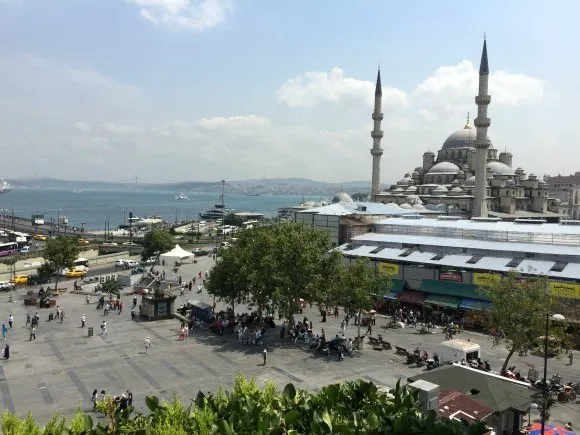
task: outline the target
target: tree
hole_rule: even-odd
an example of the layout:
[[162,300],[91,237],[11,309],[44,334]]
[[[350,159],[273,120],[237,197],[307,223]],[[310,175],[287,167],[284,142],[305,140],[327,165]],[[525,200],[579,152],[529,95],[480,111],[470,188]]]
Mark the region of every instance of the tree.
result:
[[207,283],[207,289],[208,293],[220,299],[228,302],[234,310],[235,304],[244,303],[247,297],[248,281],[247,283],[248,276],[246,266],[244,262],[246,257],[236,244],[222,251],[220,259],[212,269],[211,274]]
[[100,290],[104,293],[106,293],[110,295],[115,294],[115,295],[119,295],[120,289],[121,287],[119,281],[116,279],[111,279],[100,284]]
[[379,434],[482,435],[488,432],[484,423],[478,422],[470,425],[466,422],[439,418],[434,411],[424,413],[419,409],[418,393],[398,384],[387,392],[382,391],[373,383],[360,380],[328,385],[314,393],[298,389],[292,384],[287,384],[281,392],[270,381],[261,389],[255,381],[238,376],[231,392],[220,389],[217,394],[204,394],[200,391],[195,399],[186,407],[175,397],[171,402],[161,401],[155,396],[146,396],[147,414],[138,413],[132,408],[121,411],[114,405],[111,396],[98,403],[97,409],[106,415],[105,420],[94,425],[90,414],[79,411],[68,425],[56,414],[44,428],[40,428],[29,413],[22,419],[6,410],[2,416],[1,427],[3,433],[13,435],[49,435],[67,433],[71,435],[126,434],[173,435],[198,434],[219,435],[240,434],[327,434],[334,433],[347,435],[364,434]]
[[50,278],[53,274],[57,272],[57,271],[53,266],[53,265],[47,262],[43,262],[37,269],[37,274],[42,278]]
[[143,240],[143,249],[142,258],[145,260],[153,256],[156,256],[173,248],[174,246],[174,241],[169,231],[165,229],[152,229],[145,234]]
[[[509,351],[502,367],[502,372],[506,369],[513,354],[517,351],[522,351],[531,348],[545,333],[546,316],[553,314],[558,310],[559,303],[557,299],[549,294],[548,278],[544,276],[528,278],[521,277],[517,272],[511,271],[496,283],[485,287],[481,287],[478,291],[492,302],[492,307],[489,313],[489,324],[498,331],[494,339],[495,346],[505,342]],[[549,337],[563,337],[563,328],[558,325],[551,325]]]
[[352,194],[351,197],[354,201],[363,201],[368,200],[369,194],[368,192],[358,192]]
[[55,289],[58,289],[58,284],[62,269],[63,270],[73,268],[73,263],[78,257],[80,249],[76,239],[68,236],[59,236],[59,237],[48,239],[43,252],[43,256],[46,266],[44,266],[43,272],[56,271],[55,284]]
[[223,225],[230,225],[238,227],[241,227],[244,221],[245,220],[241,217],[234,214],[236,213],[230,213],[226,215],[225,214],[223,221]]
[[[341,293],[337,302],[345,307],[346,311],[352,314],[356,313],[360,317],[363,311],[369,310],[373,307],[373,303],[379,293],[386,290],[387,286],[390,292],[390,278],[377,275],[375,271],[371,266],[369,259],[364,258],[348,263],[343,263],[341,285]],[[360,338],[360,322],[358,322],[358,335]]]

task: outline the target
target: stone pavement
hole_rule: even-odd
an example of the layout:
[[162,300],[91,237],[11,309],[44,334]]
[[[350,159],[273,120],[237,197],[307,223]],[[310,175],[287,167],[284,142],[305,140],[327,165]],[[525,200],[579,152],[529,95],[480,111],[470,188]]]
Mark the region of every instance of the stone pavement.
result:
[[[47,322],[49,311],[25,307],[18,296],[11,305],[6,294],[0,295],[0,316],[7,324],[8,314],[14,314],[16,327],[8,332],[7,342],[11,348],[10,360],[0,362],[0,400],[4,407],[22,415],[31,409],[35,417],[44,423],[56,410],[70,416],[78,406],[89,410],[92,389],[105,389],[118,396],[128,388],[133,392],[137,408],[144,408],[145,395],[154,394],[169,400],[175,392],[186,402],[200,391],[215,391],[219,386],[230,387],[237,372],[256,379],[261,383],[271,380],[281,387],[290,382],[301,388],[316,390],[327,384],[347,379],[363,378],[383,385],[394,386],[399,378],[403,379],[422,370],[404,365],[403,358],[395,355],[393,351],[374,351],[367,345],[362,353],[339,362],[335,358],[315,357],[301,345],[280,342],[278,330],[267,330],[265,345],[269,352],[268,366],[262,367],[261,347],[240,345],[232,335],[220,337],[205,331],[195,331],[186,341],[177,341],[178,322],[174,320],[151,322],[135,322],[130,319],[131,296],[123,296],[125,307],[122,314],[112,313],[108,316],[95,309],[96,303],[86,305],[84,296],[67,293],[58,297],[58,304],[66,313],[64,322]],[[420,335],[413,328],[400,330],[380,328],[384,320],[379,318],[373,334],[380,332],[391,343],[411,350],[417,346],[430,352],[437,351],[443,338],[443,333]],[[484,359],[489,359],[493,369],[500,368],[505,349],[493,348],[489,337],[475,333],[461,333],[462,338],[470,338],[481,345]],[[313,321],[316,333],[323,327],[329,338],[340,332],[340,319],[329,318],[326,324],[322,324],[315,307],[306,309],[303,314]],[[553,418],[561,423],[572,421],[580,426],[579,404],[558,404],[552,411]],[[203,256],[198,263],[181,266],[180,273],[186,281],[201,271],[210,270],[213,260]],[[578,366],[567,366],[563,360],[550,360],[550,373],[559,372],[565,380],[578,379]],[[29,342],[29,331],[24,326],[26,313],[39,312],[41,319],[36,341]],[[542,361],[538,356],[514,357],[513,363],[525,374],[532,364],[541,371]],[[204,291],[198,293],[194,290],[178,297],[177,306],[189,299],[197,299],[211,303],[213,299]],[[95,336],[87,337],[87,329],[80,329],[80,317],[85,312],[88,326],[94,327]],[[153,343],[148,355],[144,353],[144,340],[148,335]],[[100,322],[107,320],[108,336],[100,336]],[[357,336],[356,326],[347,327],[347,336]],[[166,267],[167,278],[173,277],[171,271]],[[247,307],[238,307],[243,312]],[[218,310],[224,306],[218,303]]]

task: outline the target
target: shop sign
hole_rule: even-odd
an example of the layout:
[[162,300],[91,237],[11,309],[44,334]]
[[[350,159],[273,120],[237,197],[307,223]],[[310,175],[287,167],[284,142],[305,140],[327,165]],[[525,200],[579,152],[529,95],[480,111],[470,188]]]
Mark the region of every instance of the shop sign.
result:
[[552,295],[559,297],[567,298],[572,299],[580,299],[580,284],[570,283],[572,282],[566,282],[550,281],[550,290]]
[[458,282],[462,282],[462,275],[458,273],[454,272],[440,272],[439,275],[439,280],[453,281]]
[[378,270],[379,274],[391,276],[397,276],[399,273],[400,267],[398,264],[385,262],[378,262],[377,265]]
[[480,286],[491,286],[498,283],[501,279],[500,275],[492,273],[473,273],[473,284]]

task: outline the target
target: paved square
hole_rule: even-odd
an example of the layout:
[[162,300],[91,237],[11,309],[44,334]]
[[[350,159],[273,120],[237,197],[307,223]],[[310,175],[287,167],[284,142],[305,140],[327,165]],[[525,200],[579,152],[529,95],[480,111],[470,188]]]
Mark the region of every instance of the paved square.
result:
[[[8,303],[8,295],[0,294],[0,316],[7,325],[9,313],[15,316],[15,327],[8,332],[7,341],[11,349],[10,360],[0,362],[0,399],[4,407],[23,416],[29,409],[43,423],[57,410],[68,416],[79,406],[89,410],[92,389],[104,389],[119,395],[129,388],[133,393],[137,409],[144,408],[144,397],[151,393],[170,400],[174,392],[186,401],[195,397],[198,391],[215,391],[220,384],[228,389],[238,371],[261,382],[272,380],[281,387],[290,382],[301,388],[316,390],[326,384],[347,379],[364,378],[383,385],[394,386],[396,381],[422,370],[404,365],[403,358],[395,355],[393,351],[374,351],[367,345],[362,353],[338,362],[335,358],[315,357],[303,346],[281,341],[277,330],[267,330],[265,344],[269,352],[268,366],[262,367],[261,347],[240,345],[232,335],[221,337],[205,331],[197,331],[184,341],[177,341],[179,322],[175,320],[152,322],[135,322],[130,319],[131,296],[122,297],[125,307],[121,315],[114,312],[105,317],[102,310],[96,310],[96,301],[87,306],[84,296],[67,293],[57,298],[58,305],[66,312],[64,323],[47,321],[49,310],[32,309],[23,305],[22,296],[27,289],[20,289],[14,303]],[[381,328],[382,319],[378,319],[374,334],[381,333],[390,343],[412,350],[416,345],[430,352],[437,351],[443,337],[442,333],[419,335],[415,329],[394,330]],[[490,337],[475,333],[462,333],[463,338],[468,337],[481,345],[484,359],[489,359],[493,369],[497,370],[507,352],[503,349],[492,348]],[[331,318],[323,325],[315,307],[306,309],[303,314],[313,321],[315,333],[324,328],[328,338],[340,332],[340,319]],[[580,406],[576,404],[558,405],[552,413],[554,419],[562,423],[571,421],[580,427]],[[550,373],[559,372],[565,380],[578,380],[578,366],[567,366],[565,360],[550,360]],[[198,264],[182,265],[180,273],[186,281],[199,272],[210,270],[213,261],[205,256]],[[25,326],[26,313],[37,311],[41,318],[35,341],[29,342],[29,331]],[[529,366],[542,367],[541,357],[514,357],[513,363],[525,374]],[[194,290],[178,297],[177,306],[187,299],[199,299],[211,303],[212,299],[205,291],[198,293]],[[88,337],[87,328],[80,328],[80,318],[85,312],[88,325],[94,328],[95,336]],[[103,320],[107,321],[108,335],[101,337],[99,325]],[[144,340],[148,335],[153,343],[149,352],[145,355]],[[356,337],[356,326],[347,327],[347,336]],[[166,267],[167,278],[172,278],[171,271]]]

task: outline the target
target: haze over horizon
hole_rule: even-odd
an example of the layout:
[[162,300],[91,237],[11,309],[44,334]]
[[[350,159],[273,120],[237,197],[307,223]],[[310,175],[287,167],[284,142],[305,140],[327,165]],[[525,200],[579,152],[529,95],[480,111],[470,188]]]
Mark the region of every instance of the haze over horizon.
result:
[[75,0],[0,0],[0,153],[0,177],[21,179],[35,175],[60,179],[126,182],[137,177],[144,183],[257,179],[264,178],[305,178],[324,181],[371,180],[371,114],[377,63],[382,67],[384,122],[382,183],[391,184],[420,164],[423,151],[439,149],[447,136],[464,125],[467,112],[476,113],[474,98],[477,92],[477,70],[484,32],[487,32],[490,68],[490,137],[496,149],[514,153],[514,164],[539,175],[576,172],[580,158],[579,135],[574,117],[579,88],[574,84],[580,61],[571,54],[580,37],[576,22],[580,4],[569,1],[553,3],[491,0],[482,5],[455,1],[423,4],[419,7],[373,0],[353,7],[351,2],[268,2],[264,0],[103,0],[94,3]]

